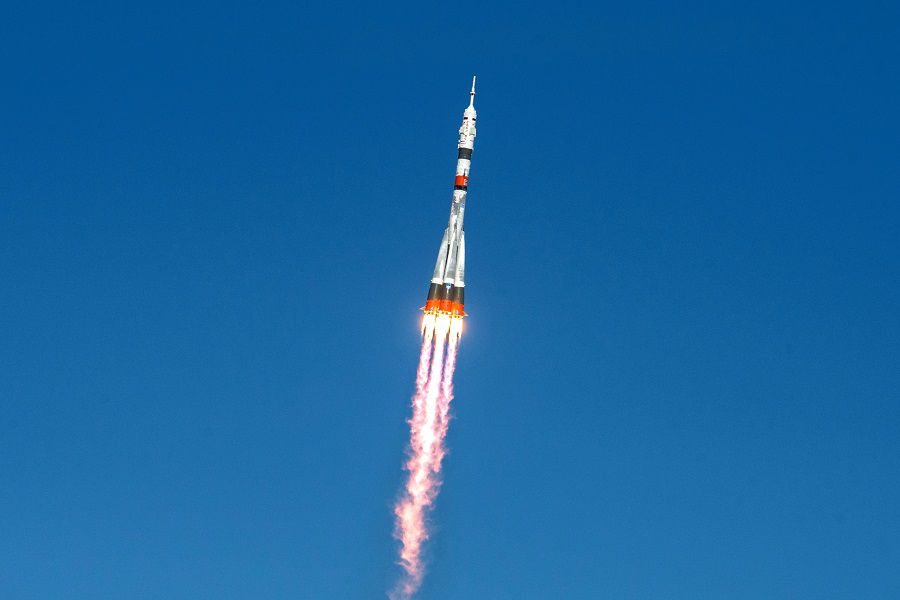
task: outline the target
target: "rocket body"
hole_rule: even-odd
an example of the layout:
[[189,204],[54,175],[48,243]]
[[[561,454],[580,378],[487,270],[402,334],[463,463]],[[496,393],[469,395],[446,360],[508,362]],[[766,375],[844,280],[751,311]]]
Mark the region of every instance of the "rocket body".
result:
[[451,317],[460,318],[464,316],[465,260],[465,241],[463,225],[471,161],[476,133],[476,112],[474,106],[475,78],[470,93],[470,103],[464,113],[462,123],[459,130],[458,157],[449,220],[442,239],[424,310],[427,313],[447,315]]

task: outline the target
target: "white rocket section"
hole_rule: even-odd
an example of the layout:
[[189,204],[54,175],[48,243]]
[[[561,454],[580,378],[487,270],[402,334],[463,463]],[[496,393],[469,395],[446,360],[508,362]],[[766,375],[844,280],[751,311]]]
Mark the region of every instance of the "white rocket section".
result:
[[[463,225],[469,172],[471,163],[471,159],[459,157],[456,168],[456,185],[453,194],[449,222],[442,239],[432,283],[452,285],[464,287],[465,254]],[[475,85],[474,76],[470,95],[470,103],[464,112],[462,123],[459,132],[458,149],[473,150],[476,133],[476,111],[474,107]]]
[[461,230],[458,244],[457,259],[457,264],[455,274],[455,285],[458,287],[464,287],[465,254],[464,231]]
[[464,113],[462,125],[459,131],[459,141],[458,148],[464,148],[473,149],[476,132],[475,126],[476,112],[474,107],[475,85],[475,77],[473,77],[472,88],[470,94],[470,103]]
[[453,232],[449,247],[449,259],[446,266],[443,284],[455,284],[455,277],[458,261],[458,242],[460,232]]
[[448,238],[450,231],[448,227],[444,232],[437,258],[435,269],[432,280],[433,283],[442,284],[446,267],[448,252]]

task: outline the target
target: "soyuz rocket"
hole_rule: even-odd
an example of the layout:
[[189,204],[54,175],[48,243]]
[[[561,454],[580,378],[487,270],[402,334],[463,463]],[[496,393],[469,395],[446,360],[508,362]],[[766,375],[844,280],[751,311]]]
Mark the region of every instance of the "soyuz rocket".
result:
[[465,243],[463,223],[471,160],[476,134],[476,112],[474,107],[475,87],[475,78],[473,77],[470,102],[464,113],[459,133],[457,165],[449,221],[443,235],[425,305],[422,309],[426,314],[445,315],[460,319],[467,315],[464,311],[464,299]]

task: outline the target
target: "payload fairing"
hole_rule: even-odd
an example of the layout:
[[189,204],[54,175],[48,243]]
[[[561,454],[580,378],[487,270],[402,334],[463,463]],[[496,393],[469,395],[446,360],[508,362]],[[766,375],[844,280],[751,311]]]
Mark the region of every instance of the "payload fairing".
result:
[[471,160],[476,134],[476,112],[474,107],[475,81],[473,76],[470,104],[464,112],[462,124],[459,130],[458,156],[453,194],[448,225],[443,235],[432,280],[429,289],[426,304],[423,308],[426,314],[447,315],[453,318],[465,317],[464,304],[465,239],[463,223]]

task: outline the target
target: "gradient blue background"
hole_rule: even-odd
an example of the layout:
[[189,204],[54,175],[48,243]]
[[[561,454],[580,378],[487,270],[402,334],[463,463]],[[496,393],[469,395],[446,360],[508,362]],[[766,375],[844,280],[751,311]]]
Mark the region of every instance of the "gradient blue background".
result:
[[390,508],[398,490],[418,343],[418,318],[449,204],[456,136],[472,73],[479,75],[479,125],[468,214],[468,320],[460,360],[445,486],[436,513],[424,599],[900,599],[900,169],[900,46],[896,3],[641,4],[373,5],[369,7],[214,2],[135,6],[7,5],[0,29],[0,595],[5,599],[363,599],[383,597],[397,575]]

